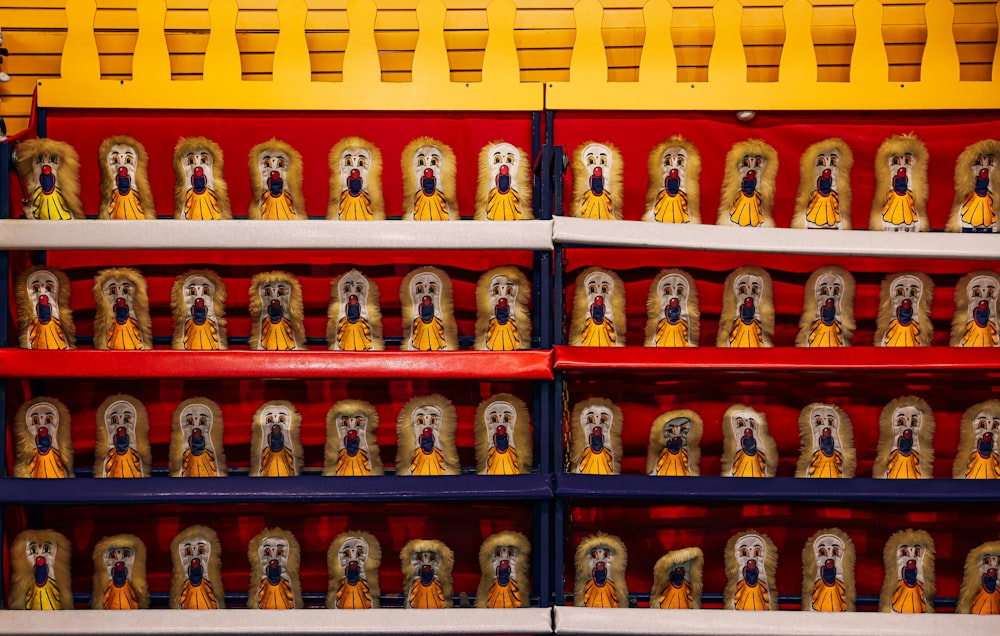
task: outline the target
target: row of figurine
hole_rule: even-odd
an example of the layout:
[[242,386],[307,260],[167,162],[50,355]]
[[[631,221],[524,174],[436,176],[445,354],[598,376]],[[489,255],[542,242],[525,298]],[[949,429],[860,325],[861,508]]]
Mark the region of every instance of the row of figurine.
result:
[[[873,231],[928,231],[928,149],[915,135],[892,135],[881,144],[875,157],[875,190],[868,226]],[[851,229],[851,149],[844,139],[828,138],[810,145],[800,159],[801,178],[791,226],[800,228]],[[772,227],[778,165],[777,151],[763,139],[748,139],[734,144],[727,154],[716,224],[746,227]],[[24,206],[25,217],[39,219],[82,219],[78,154],[69,144],[48,139],[23,141],[16,150],[18,172],[32,198]],[[701,223],[699,149],[678,134],[654,146],[648,157],[648,186],[643,220],[662,223]],[[401,158],[403,187],[401,211],[404,220],[456,220],[460,218],[456,188],[457,165],[452,149],[439,140],[421,136],[405,146]],[[381,185],[382,157],[376,145],[357,136],[340,140],[329,153],[329,198],[326,218],[344,220],[385,219],[385,208]],[[180,138],[172,154],[175,176],[174,219],[232,218],[220,147],[207,137]],[[499,140],[484,145],[479,156],[475,220],[516,220],[532,218],[531,157],[515,145]],[[101,201],[97,217],[111,219],[156,219],[148,178],[148,157],[142,143],[131,137],[119,135],[104,139],[99,149]],[[307,219],[302,191],[302,155],[283,140],[272,139],[252,147],[249,158],[252,197],[247,214],[250,219]],[[955,162],[955,198],[945,229],[956,232],[997,232],[997,201],[990,182],[1000,156],[1000,141],[987,139],[968,145]],[[586,141],[574,151],[570,161],[573,177],[573,197],[569,213],[576,218],[623,219],[623,159],[611,142]]]
[[[12,572],[9,608],[29,610],[73,610],[70,565],[70,542],[54,530],[30,530],[19,533],[10,545]],[[197,524],[180,532],[171,542],[172,574],[169,607],[173,609],[221,609],[226,607],[221,572],[222,545],[215,530]],[[292,609],[304,607],[299,577],[301,556],[300,545],[292,533],[277,527],[264,529],[250,541],[247,551],[251,572],[247,607],[253,609]],[[148,609],[150,598],[146,574],[146,547],[140,538],[129,533],[102,538],[93,549],[94,576],[90,608],[113,610]],[[363,531],[342,533],[334,538],[327,551],[328,577],[327,609],[371,609],[380,607],[379,571],[382,555],[380,543],[374,535]],[[518,531],[502,531],[486,537],[478,553],[482,576],[475,599],[476,608],[516,608],[530,605],[530,541]],[[452,607],[454,554],[448,546],[438,540],[412,539],[400,551],[406,609],[439,609]]]
[[[396,475],[457,475],[461,470],[456,442],[457,418],[454,405],[440,394],[412,397],[397,414]],[[935,417],[926,400],[907,395],[887,403],[879,418],[880,437],[872,477],[890,479],[933,478]],[[73,451],[69,411],[55,398],[39,397],[22,404],[13,422],[16,445],[15,478],[56,478],[73,477]],[[478,474],[511,475],[531,473],[533,455],[530,413],[524,401],[502,392],[479,403],[473,424]],[[94,477],[147,477],[152,464],[148,417],[144,404],[129,395],[108,397],[97,410]],[[223,442],[223,416],[216,402],[197,396],[180,403],[173,413],[169,468],[171,477],[225,476],[228,472]],[[851,419],[838,405],[813,402],[802,409],[798,418],[801,448],[795,475],[801,478],[854,478],[857,460]],[[378,412],[369,402],[342,399],[327,413],[324,476],[376,476],[384,474],[377,438]],[[623,415],[620,408],[605,398],[590,398],[576,403],[570,416],[570,472],[598,475],[621,474]],[[290,401],[271,401],[259,407],[253,417],[249,475],[256,476],[293,476],[302,474],[303,450],[300,440],[301,416]],[[764,413],[743,404],[729,406],[721,423],[723,438],[722,477],[776,477],[779,456]],[[652,476],[699,476],[703,419],[691,409],[670,410],[655,418],[650,428],[646,473]],[[992,399],[972,405],[963,414],[953,471],[954,479],[1000,479],[1000,400]]]
[[[460,475],[461,466],[456,443],[457,419],[454,404],[439,394],[412,397],[401,409],[396,421],[397,443],[395,475]],[[71,414],[59,399],[41,396],[24,403],[15,416],[13,429],[16,445],[15,478],[74,478]],[[148,413],[142,402],[127,394],[108,396],[97,409],[94,478],[149,478],[152,466]],[[479,403],[476,413],[475,437],[477,473],[487,475],[514,475],[531,473],[533,456],[530,412],[522,399],[501,392]],[[223,415],[217,403],[203,396],[182,401],[174,410],[169,449],[169,475],[176,477],[224,477],[228,472],[223,437]],[[369,402],[347,399],[335,403],[327,413],[324,476],[379,476],[385,474],[376,435],[380,416]],[[253,415],[251,427],[250,477],[293,477],[303,474],[303,447],[300,441],[301,416],[293,403],[279,399],[262,404]]]
[[[523,271],[515,266],[497,266],[480,275],[476,287],[476,350],[505,351],[531,348],[531,283]],[[141,273],[131,267],[101,270],[95,277],[94,349],[130,350],[153,349],[147,284]],[[21,273],[15,285],[20,346],[33,349],[73,349],[75,341],[68,277],[56,268],[38,265]],[[402,350],[419,351],[459,349],[451,280],[444,270],[428,266],[415,269],[404,277],[399,288],[403,328]],[[767,271],[754,265],[734,269],[725,280],[716,346],[738,348],[771,347],[775,324],[772,281]],[[174,321],[172,348],[180,350],[226,350],[225,283],[209,269],[182,273],[173,283],[170,302]],[[274,271],[254,275],[248,296],[252,330],[248,346],[254,350],[306,350],[302,285],[289,273]],[[624,281],[612,270],[590,266],[576,276],[568,344],[589,347],[626,346],[626,297]],[[806,282],[797,347],[849,347],[856,328],[854,302],[856,285],[853,276],[840,266],[826,266],[815,270]],[[888,274],[882,281],[874,342],[878,347],[929,347],[934,333],[930,314],[935,287],[930,277],[914,270]],[[378,284],[354,268],[332,281],[326,334],[329,350],[364,351],[384,349]],[[701,315],[696,280],[682,269],[662,269],[648,288],[645,347],[698,347]],[[950,346],[959,347],[1000,347],[997,306],[1000,272],[976,269],[961,278],[955,288]]]
[[[879,439],[871,476],[886,479],[933,479],[935,418],[928,403],[917,396],[904,396],[891,401],[882,409],[879,419]],[[857,457],[851,419],[839,406],[826,403],[812,403],[802,409],[798,419],[801,446],[794,476],[800,478],[854,478],[856,473]],[[616,475],[621,473],[623,414],[618,406],[605,398],[590,398],[575,405],[571,416],[570,471],[581,474]],[[734,404],[727,409],[722,419],[723,452],[721,459],[721,476],[726,477],[776,477],[779,453],[764,413],[744,404]],[[704,431],[702,418],[694,411],[683,409],[660,414],[651,425],[645,472],[652,476],[698,476],[701,453],[699,445]],[[1000,479],[1000,450],[997,445],[1000,428],[1000,400],[992,399],[972,405],[963,414],[953,473],[954,479]]]
[[[12,609],[45,610],[72,609],[69,541],[52,529],[20,532],[11,543],[12,585],[9,604]],[[933,613],[935,597],[935,552],[933,538],[924,529],[896,531],[883,549],[884,574],[879,611],[904,614]],[[855,547],[850,537],[838,528],[823,528],[808,539],[803,549],[802,611],[841,612],[856,610]],[[174,609],[216,609],[226,607],[221,574],[221,544],[215,531],[199,524],[183,530],[171,542],[172,573],[169,606]],[[301,549],[294,535],[279,528],[267,528],[250,540],[247,552],[251,570],[247,606],[253,609],[291,609],[304,607],[299,580]],[[778,610],[776,578],[778,550],[768,535],[751,530],[734,534],[725,546],[724,561],[727,578],[722,608],[743,611]],[[368,532],[345,532],[334,538],[327,552],[328,576],[327,609],[369,609],[380,607],[379,571],[382,554],[378,539]],[[92,609],[140,609],[149,608],[145,545],[136,535],[124,534],[102,539],[93,550],[94,575],[91,602]],[[488,536],[479,550],[480,580],[475,598],[476,608],[514,608],[530,606],[530,542],[520,532],[506,531]],[[581,539],[575,553],[574,604],[580,608],[628,608],[627,548],[618,537],[599,533]],[[405,608],[440,609],[452,607],[454,552],[440,540],[413,539],[400,552]],[[704,554],[697,546],[669,551],[654,564],[651,609],[701,609]],[[956,612],[979,615],[1000,615],[1000,591],[997,587],[1000,540],[973,547],[966,558]]]

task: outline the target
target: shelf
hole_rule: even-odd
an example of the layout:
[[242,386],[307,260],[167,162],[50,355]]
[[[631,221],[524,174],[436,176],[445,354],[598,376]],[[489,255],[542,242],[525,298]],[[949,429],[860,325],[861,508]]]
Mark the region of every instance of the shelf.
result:
[[497,476],[472,475],[432,477],[383,476],[379,477],[329,477],[310,475],[288,478],[266,478],[243,476],[232,476],[221,478],[179,478],[155,477],[140,479],[105,479],[83,478],[56,480],[3,479],[4,487],[0,494],[0,505],[155,504],[178,503],[182,504],[263,502],[274,503],[408,501],[540,500],[552,497],[551,475]]
[[561,635],[584,634],[655,635],[685,636],[725,634],[729,636],[772,634],[787,636],[869,636],[874,633],[883,636],[938,636],[951,633],[983,633],[989,630],[991,618],[970,615],[938,614],[904,615],[873,612],[861,612],[837,614],[799,611],[774,611],[740,612],[738,617],[732,612],[721,610],[658,611],[650,609],[596,609],[573,607],[555,607],[553,611],[555,633]]
[[55,223],[18,219],[0,220],[0,250],[119,250],[125,244],[131,250],[201,249],[346,250],[461,250],[474,249],[552,251],[552,221],[537,220],[497,223],[468,220],[430,223],[418,221],[331,221],[316,218],[298,222],[276,222],[256,220],[225,220],[196,223],[172,219],[120,222],[104,220],[76,220]]
[[135,610],[127,612],[101,611],[44,612],[40,611],[0,611],[0,634],[30,634],[37,636],[52,634],[66,634],[103,636],[112,633],[125,633],[140,636],[172,636],[185,633],[219,636],[321,634],[340,633],[363,634],[549,634],[552,630],[552,612],[549,608],[491,609],[452,608],[443,610],[374,609],[362,611],[311,609],[287,611],[257,611],[241,609],[216,610],[209,616],[203,612],[180,610]]
[[682,477],[655,477],[634,474],[605,476],[568,474],[556,474],[556,496],[595,499],[645,499],[668,503],[677,501],[782,502],[850,503],[871,502],[903,503],[968,502],[1000,502],[1000,491],[988,481],[940,479],[918,480],[894,480],[862,478],[827,480],[787,477],[765,478],[735,478],[716,476]]
[[735,349],[711,347],[683,348],[619,347],[613,348],[556,346],[554,369],[565,372],[599,372],[603,371],[638,372],[732,372],[759,373],[764,371],[829,372],[859,371],[928,373],[937,371],[990,373],[1000,371],[1000,356],[973,348],[941,347],[907,348],[853,347],[820,350],[796,347],[778,347],[762,349]]
[[490,379],[542,380],[553,379],[551,365],[552,351],[538,350],[496,353],[473,351],[425,352],[346,352],[314,351],[272,352],[240,350],[201,352],[164,349],[148,351],[100,351],[86,350],[50,351],[8,348],[0,350],[0,378],[192,378],[330,379],[335,378],[360,379],[410,378],[483,380]]
[[826,231],[784,228],[745,228],[698,224],[683,225],[633,221],[602,221],[558,216],[553,221],[553,241],[558,244],[616,247],[664,248],[706,251],[821,255],[842,258],[857,256],[932,259],[952,259],[979,260],[1000,255],[1000,242],[996,235],[934,232],[914,233],[891,233],[862,230]]

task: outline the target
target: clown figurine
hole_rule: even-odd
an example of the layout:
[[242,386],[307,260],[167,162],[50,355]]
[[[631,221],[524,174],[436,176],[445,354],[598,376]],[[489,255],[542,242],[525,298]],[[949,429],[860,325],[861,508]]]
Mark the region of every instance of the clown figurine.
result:
[[96,307],[94,323],[94,348],[98,350],[148,350],[153,348],[151,322],[149,314],[149,303],[146,281],[138,271],[130,268],[111,268],[100,271],[95,277],[93,291]]
[[1000,571],[1000,541],[991,541],[980,545],[972,549],[966,557],[963,579],[955,613],[982,615],[1000,615],[1000,587],[998,587],[998,571]]
[[26,530],[15,536],[10,544],[11,587],[7,607],[16,610],[74,610],[71,585],[70,566],[71,546],[66,537],[52,530]]
[[457,422],[454,405],[441,395],[434,394],[426,396],[417,396],[408,401],[401,410],[397,419],[397,445],[396,474],[418,476],[459,475],[460,464],[455,439]]
[[812,403],[801,410],[799,418],[799,424],[801,443],[801,451],[796,470],[796,477],[805,478],[853,478],[856,467],[856,454],[853,441],[853,430],[850,419],[843,410],[832,404]]
[[628,591],[625,574],[627,563],[627,551],[625,545],[618,537],[600,533],[582,539],[576,550],[575,566],[574,605],[578,607],[603,608],[628,607]]
[[1000,435],[1000,400],[993,399],[975,404],[967,409],[963,415],[960,426],[960,438],[952,475],[954,479],[1000,479],[1000,450],[998,450],[998,435]]
[[502,266],[488,270],[479,278],[476,288],[477,312],[475,350],[508,351],[531,348],[531,325],[530,308],[532,291],[530,282],[519,268],[511,266]]
[[174,413],[170,449],[170,475],[176,477],[220,477],[228,474],[223,443],[223,422],[220,407],[213,401],[204,397],[196,397],[186,400],[178,405]]
[[532,464],[531,427],[530,411],[523,400],[511,394],[499,393],[481,402],[477,409],[474,422],[476,446],[477,473],[488,475],[513,475],[530,473]]
[[837,528],[819,530],[806,543],[802,554],[803,570],[802,611],[833,612],[855,611],[856,592],[854,575],[855,553],[854,544],[846,534]]
[[279,528],[267,528],[251,539],[247,552],[251,568],[249,593],[247,606],[251,609],[269,609],[274,610],[301,609],[303,605],[299,577],[301,554],[299,543],[292,533]]
[[304,311],[301,287],[297,279],[288,273],[277,271],[258,273],[251,281],[250,292],[251,335],[248,343],[251,350],[277,351],[306,350],[303,321]]
[[800,182],[795,210],[791,223],[792,228],[821,229],[851,229],[851,191],[850,174],[853,163],[853,153],[844,140],[837,138],[829,138],[810,145],[803,154],[800,161]]
[[576,279],[568,342],[572,346],[597,347],[625,347],[625,288],[621,278],[613,271],[595,267],[590,267],[580,272]]
[[221,573],[221,545],[216,532],[206,526],[196,525],[187,528],[176,535],[172,541],[170,549],[173,567],[169,605],[171,609],[225,609],[225,599]]
[[679,135],[674,135],[654,147],[647,158],[649,185],[647,190],[645,211],[643,221],[663,223],[701,223],[699,178],[701,163],[699,150],[694,145]]
[[606,475],[619,474],[622,450],[621,433],[623,426],[623,418],[621,410],[610,401],[602,398],[592,398],[575,404],[572,415],[571,450],[572,471],[579,474]]
[[978,270],[969,273],[958,281],[955,288],[955,312],[952,319],[951,346],[966,347],[1000,347],[1000,330],[998,326],[997,298],[1000,293],[1000,273],[992,270]]
[[531,559],[531,546],[527,538],[519,532],[506,531],[493,534],[484,541],[479,551],[479,561],[482,573],[475,600],[475,607],[494,609],[524,607],[530,606],[530,592],[531,580],[528,572]]
[[724,295],[716,346],[735,348],[752,348],[771,347],[774,328],[774,309],[771,279],[766,270],[753,266],[745,266],[735,270],[728,275],[723,285]]
[[482,148],[479,158],[479,175],[476,204],[475,220],[503,221],[527,219],[533,219],[533,207],[530,157],[521,149],[502,140],[489,143]]
[[987,139],[967,146],[957,159],[955,169],[955,197],[945,230],[951,232],[978,233],[998,233],[998,219],[997,190],[995,178],[997,166],[1000,159],[1000,141]]
[[384,349],[384,343],[382,335],[382,318],[379,303],[379,287],[376,283],[357,270],[352,269],[333,281],[331,285],[331,301],[328,309],[327,340],[331,351],[380,351]]
[[80,194],[80,165],[77,153],[69,144],[46,138],[24,140],[16,149],[16,163],[17,171],[28,194],[23,207],[25,218],[40,220],[69,220],[84,217]]
[[259,407],[253,417],[251,447],[250,476],[269,477],[292,477],[301,474],[303,450],[299,440],[301,417],[293,404],[283,399],[266,403]]
[[925,145],[913,134],[889,136],[880,146],[876,154],[875,165],[876,185],[869,222],[869,229],[880,231],[901,231],[905,232],[928,231],[930,227],[927,216],[928,182],[927,178],[929,153]]
[[74,453],[71,438],[71,420],[69,411],[61,401],[48,397],[37,397],[21,405],[14,418],[12,427],[16,444],[16,460],[14,468],[14,477],[41,479],[73,477]]
[[177,350],[228,350],[225,313],[226,288],[220,277],[214,272],[207,270],[192,270],[178,276],[175,280],[171,293],[171,307],[174,319],[174,331],[172,347]]
[[232,215],[227,185],[223,177],[223,154],[218,144],[204,137],[181,138],[175,147],[173,161],[175,176],[174,203],[174,218],[186,220],[208,220],[231,219]]
[[749,477],[754,478],[775,476],[778,461],[776,444],[770,434],[764,414],[742,404],[737,404],[729,407],[723,417],[723,437],[724,443],[722,459],[722,477]]
[[94,572],[91,609],[120,610],[149,609],[149,592],[146,579],[146,549],[144,543],[137,537],[128,533],[104,538],[96,544],[93,553]]
[[325,464],[323,474],[327,476],[379,476],[384,473],[376,433],[379,423],[378,413],[370,403],[359,400],[341,400],[332,406],[327,415],[327,434],[325,450]]
[[855,281],[850,273],[838,266],[826,266],[815,271],[806,282],[803,309],[799,323],[800,329],[796,341],[796,346],[813,347],[842,347],[850,345],[855,327],[854,311]]
[[647,474],[653,476],[698,476],[700,472],[699,464],[700,456],[699,444],[702,436],[703,424],[699,415],[693,411],[684,409],[666,412],[656,418],[651,426],[646,468]]
[[439,141],[428,137],[421,137],[412,141],[405,147],[401,158],[404,190],[403,220],[432,221],[460,219],[456,193],[456,180],[457,166],[452,148]]
[[17,310],[19,334],[19,344],[22,348],[35,349],[75,349],[75,328],[70,302],[71,283],[69,279],[60,269],[44,266],[36,266],[24,271],[17,278],[14,289],[17,302]]
[[935,584],[934,569],[934,542],[928,533],[922,530],[901,530],[890,537],[885,546],[883,553],[885,575],[880,597],[879,611],[888,613],[911,614],[934,613]]
[[348,137],[339,141],[331,150],[329,155],[330,181],[329,199],[327,219],[336,220],[384,220],[385,216],[381,177],[383,165],[381,152],[374,144],[360,137]]
[[454,318],[451,280],[444,271],[434,267],[423,267],[412,271],[403,279],[400,288],[400,297],[403,319],[403,337],[402,350],[424,351],[458,350],[457,326]]
[[374,536],[366,532],[345,532],[336,536],[331,543],[327,553],[328,573],[328,590],[326,605],[327,609],[371,609],[380,607],[379,568],[382,554],[380,544]]
[[651,284],[647,298],[647,316],[646,335],[644,345],[648,347],[689,347],[698,346],[700,331],[700,316],[697,291],[693,279],[687,272],[677,269],[664,269],[659,272]]
[[776,150],[764,141],[757,139],[749,139],[735,144],[726,156],[726,166],[717,218],[717,225],[744,227],[774,227],[772,216],[772,209],[774,201],[776,176],[778,169],[778,159]]
[[656,562],[653,572],[654,580],[650,597],[650,609],[702,609],[702,577],[704,558],[702,549],[695,547],[670,551]]
[[252,147],[249,157],[249,165],[252,191],[255,199],[251,201],[248,212],[248,219],[271,220],[294,220],[307,218],[302,191],[302,158],[298,151],[284,141],[272,139]]
[[728,581],[724,592],[723,609],[747,611],[778,610],[778,597],[775,581],[775,576],[778,556],[775,544],[765,535],[752,531],[731,536],[727,544],[725,554],[725,564]]
[[883,408],[880,418],[880,434],[877,453],[873,466],[873,477],[888,479],[933,479],[933,448],[932,444],[935,428],[935,420],[930,407],[923,399],[913,396],[896,398]]
[[589,141],[578,147],[574,154],[573,168],[574,184],[572,216],[580,218],[610,220],[623,218],[622,187],[623,162],[619,150],[609,143],[600,143]]
[[882,281],[875,339],[875,345],[885,347],[909,347],[930,346],[933,336],[933,327],[930,311],[933,299],[934,285],[928,276],[918,272],[908,271],[889,275]]
[[400,554],[403,576],[403,590],[405,595],[404,608],[409,609],[440,609],[449,608],[453,606],[452,595],[453,591],[452,570],[454,563],[454,555],[450,548],[440,541],[432,540],[415,539],[408,542],[402,549]]
[[134,397],[122,394],[106,398],[97,410],[97,415],[94,478],[140,478],[149,476],[152,461],[149,440],[149,424],[147,412],[144,405]]
[[102,199],[98,213],[98,218],[116,220],[132,220],[155,219],[156,215],[148,178],[148,156],[143,145],[132,137],[120,135],[107,138],[102,142],[99,151],[99,163],[101,170],[101,185]]

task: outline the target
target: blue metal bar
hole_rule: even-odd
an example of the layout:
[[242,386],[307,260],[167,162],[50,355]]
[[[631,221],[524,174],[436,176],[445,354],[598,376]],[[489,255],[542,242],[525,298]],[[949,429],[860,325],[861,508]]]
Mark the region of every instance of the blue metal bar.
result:
[[690,501],[778,502],[849,503],[931,503],[1000,502],[1000,491],[985,480],[928,479],[914,480],[895,480],[860,478],[829,480],[785,477],[745,479],[709,476],[689,477],[652,477],[644,475],[627,475],[605,476],[556,473],[556,496],[592,499],[649,499],[652,503],[665,504]]
[[329,477],[310,475],[288,478],[257,478],[245,476],[231,476],[223,478],[188,478],[104,479],[82,478],[59,480],[33,480],[8,478],[0,495],[0,505],[40,505],[194,503],[243,502],[328,502],[496,500],[544,500],[553,497],[552,476],[532,474],[515,476],[484,476],[472,475],[432,477],[383,476],[379,477]]
[[553,530],[552,561],[551,566],[553,570],[553,585],[554,593],[553,604],[557,606],[565,605],[566,599],[563,574],[564,570],[565,545],[564,525],[565,521],[564,502],[560,499],[556,499],[553,504],[553,515],[552,526]]
[[539,607],[547,607],[551,606],[552,592],[551,586],[552,582],[552,559],[550,558],[552,534],[551,529],[551,501],[541,501],[534,504],[533,525],[533,549],[532,570]]
[[43,138],[47,137],[47,109],[40,107],[37,110],[37,119],[36,128],[38,138]]
[[544,162],[542,134],[542,113],[538,111],[532,111],[532,144],[531,159],[533,168],[531,172],[533,187],[532,208],[535,218],[545,218],[540,214],[543,198],[542,185],[544,177]]

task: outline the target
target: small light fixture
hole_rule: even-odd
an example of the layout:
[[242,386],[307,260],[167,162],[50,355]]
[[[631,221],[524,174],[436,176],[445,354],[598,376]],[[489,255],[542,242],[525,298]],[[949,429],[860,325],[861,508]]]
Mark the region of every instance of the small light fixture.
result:
[[740,122],[747,123],[753,120],[757,115],[756,111],[750,110],[742,110],[736,112],[736,117]]

